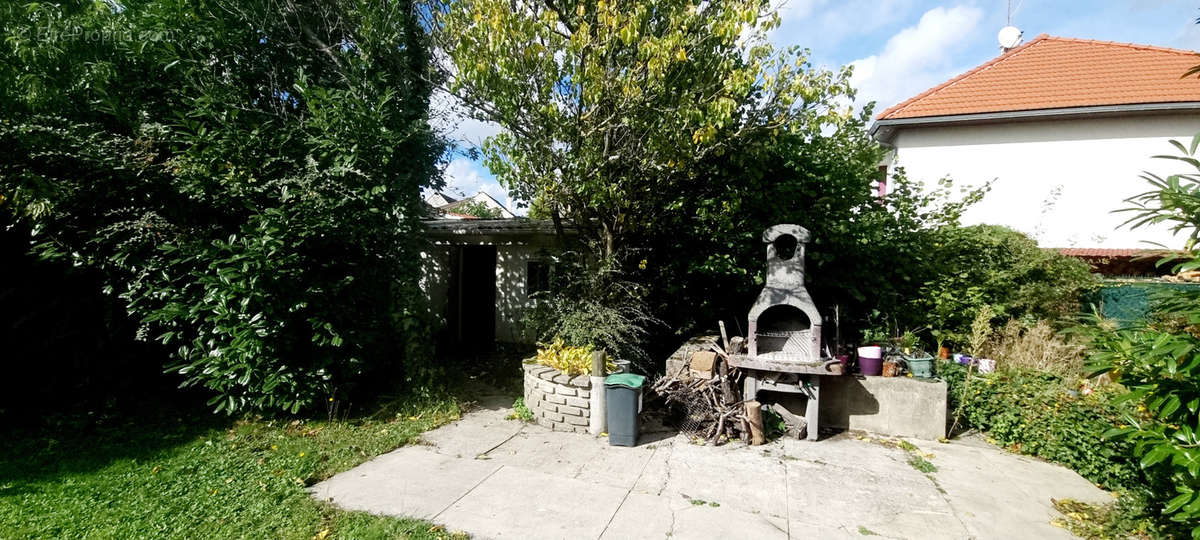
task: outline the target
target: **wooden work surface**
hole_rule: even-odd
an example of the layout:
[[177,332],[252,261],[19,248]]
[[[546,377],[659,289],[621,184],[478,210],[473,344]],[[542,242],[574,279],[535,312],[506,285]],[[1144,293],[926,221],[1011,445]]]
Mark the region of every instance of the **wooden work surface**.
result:
[[742,354],[736,354],[730,356],[728,361],[730,365],[741,369],[787,373],[795,373],[832,376],[839,375],[843,373],[831,371],[841,367],[839,361],[827,358],[814,362],[803,362],[783,360],[774,360],[760,356],[754,357]]

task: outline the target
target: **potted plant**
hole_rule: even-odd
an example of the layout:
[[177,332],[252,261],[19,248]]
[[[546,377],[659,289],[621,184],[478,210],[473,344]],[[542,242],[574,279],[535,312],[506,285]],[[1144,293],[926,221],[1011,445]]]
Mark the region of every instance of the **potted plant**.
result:
[[906,330],[897,340],[898,355],[913,377],[930,378],[934,377],[934,358],[919,347],[920,343],[915,332]]
[[869,329],[863,333],[863,341],[864,345],[858,348],[858,361],[860,373],[864,375],[877,376],[881,375],[883,370],[883,344],[887,343],[888,339],[888,331],[879,329]]

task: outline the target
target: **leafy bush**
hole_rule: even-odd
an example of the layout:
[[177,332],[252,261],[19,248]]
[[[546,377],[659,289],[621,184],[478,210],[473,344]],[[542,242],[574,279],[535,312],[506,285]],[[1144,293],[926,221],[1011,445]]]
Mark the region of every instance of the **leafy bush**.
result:
[[[1082,329],[1091,341],[1089,363],[1096,373],[1108,373],[1129,391],[1121,398],[1137,404],[1141,414],[1128,414],[1123,425],[1103,432],[1110,444],[1132,445],[1132,451],[1147,474],[1163,483],[1150,491],[1152,499],[1172,521],[1190,530],[1192,538],[1200,538],[1200,290],[1165,290],[1156,296],[1151,319],[1123,328],[1097,318]],[[1196,158],[1200,138],[1198,134],[1188,147],[1177,141],[1170,141],[1181,153],[1177,156],[1158,156],[1183,162],[1194,172],[1162,178],[1146,172],[1142,177],[1151,183],[1153,189],[1131,199],[1134,227],[1165,222],[1176,233],[1184,233],[1187,239],[1184,250],[1164,259],[1162,263],[1176,262],[1173,271],[1182,272],[1200,268],[1200,254],[1197,250],[1197,241],[1200,237],[1200,162]]]
[[519,420],[523,422],[533,422],[535,418],[533,413],[524,403],[523,397],[519,397],[514,401],[513,408],[513,413],[508,416],[509,419]]
[[1132,452],[1132,444],[1125,442],[1104,440],[1100,434],[1124,424],[1124,411],[1117,399],[1119,392],[1116,388],[1102,387],[1086,394],[1077,386],[1068,386],[1060,376],[1040,372],[1016,370],[983,375],[972,373],[968,380],[964,366],[944,361],[939,367],[939,373],[948,383],[952,405],[968,426],[984,431],[997,443],[1014,451],[1035,456],[1067,466],[1091,481],[1107,488],[1133,488],[1144,484],[1144,477]]
[[589,374],[591,372],[593,347],[589,344],[584,346],[567,346],[561,338],[556,338],[553,342],[546,344],[540,344],[535,359],[536,363],[554,368],[570,376]]
[[934,237],[936,268],[934,274],[923,282],[909,309],[922,314],[930,327],[942,331],[945,341],[958,345],[966,345],[972,321],[985,305],[994,310],[993,320],[1046,320],[1056,324],[1074,317],[1080,310],[1081,295],[1098,288],[1099,282],[1084,262],[1038,247],[1034,240],[1021,233],[1001,226],[979,225],[966,227],[944,227]]
[[[0,26],[8,38],[0,48],[0,146],[0,206],[34,230],[32,244],[40,256],[102,271],[107,290],[122,299],[142,338],[159,340],[177,352],[173,367],[188,384],[210,389],[216,410],[258,409],[296,411],[350,390],[368,371],[405,365],[410,379],[428,374],[417,361],[426,342],[417,289],[418,252],[422,245],[420,189],[434,183],[441,145],[428,126],[427,50],[412,2],[369,4],[347,1],[286,3],[164,0],[160,2],[9,3],[0,9]],[[109,38],[83,40],[89,32]],[[43,33],[62,39],[30,39]]]
[[499,209],[492,207],[481,201],[475,200],[470,200],[456,207],[454,212],[483,219],[498,219],[504,217]]
[[612,263],[598,263],[598,268],[588,269],[569,252],[555,267],[550,290],[534,295],[535,307],[527,313],[524,322],[539,340],[560,340],[569,346],[594,348],[605,350],[611,358],[633,361],[649,373],[648,356],[640,347],[649,326],[660,323],[651,315],[644,299],[644,288],[623,278],[621,273],[613,268]]

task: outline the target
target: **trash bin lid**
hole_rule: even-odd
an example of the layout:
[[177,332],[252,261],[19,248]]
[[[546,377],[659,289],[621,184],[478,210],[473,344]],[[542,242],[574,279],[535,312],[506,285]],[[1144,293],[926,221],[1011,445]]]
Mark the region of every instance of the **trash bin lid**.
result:
[[645,376],[628,373],[621,373],[608,376],[605,380],[606,386],[622,386],[633,389],[638,389],[642,387],[646,378]]

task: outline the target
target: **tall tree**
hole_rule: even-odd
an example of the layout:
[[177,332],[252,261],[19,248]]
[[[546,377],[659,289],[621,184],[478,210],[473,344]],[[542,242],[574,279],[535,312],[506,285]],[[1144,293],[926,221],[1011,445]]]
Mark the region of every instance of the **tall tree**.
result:
[[741,141],[767,134],[814,133],[848,119],[848,107],[838,101],[851,96],[847,69],[837,73],[812,69],[799,49],[775,50],[766,36],[780,21],[767,0],[608,2],[604,0],[462,0],[449,3],[438,19],[443,48],[452,65],[448,89],[470,106],[479,118],[499,124],[505,131],[487,140],[483,149],[488,167],[511,192],[558,218],[569,217],[603,258],[612,257],[629,237],[646,232],[646,224],[683,206],[663,198],[681,197],[703,178],[704,160],[739,148]]

